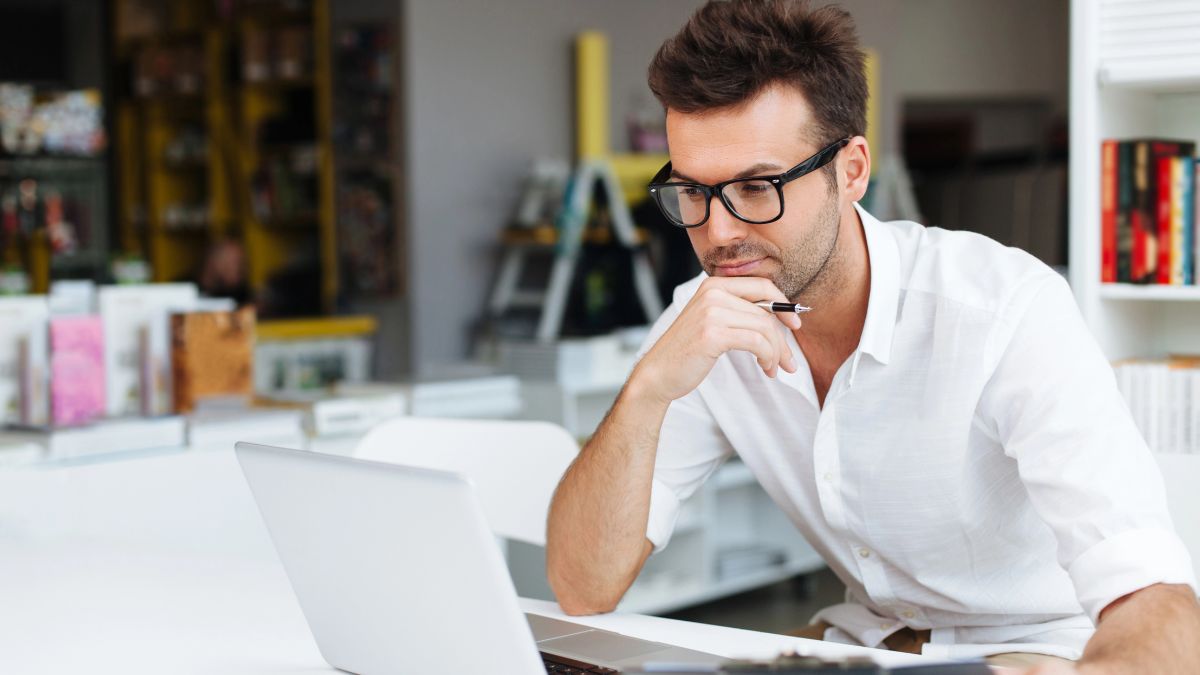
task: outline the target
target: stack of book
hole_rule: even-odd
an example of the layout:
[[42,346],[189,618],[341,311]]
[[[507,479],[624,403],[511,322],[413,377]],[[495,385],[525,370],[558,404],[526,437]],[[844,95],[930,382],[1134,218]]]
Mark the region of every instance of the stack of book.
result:
[[1196,285],[1195,261],[1200,243],[1195,231],[1195,217],[1197,206],[1195,142],[1158,139],[1103,140],[1101,151],[1101,281],[1107,283],[1121,282],[1143,284]]
[[[252,308],[235,312],[227,301],[200,298],[192,284],[156,284],[95,287],[90,284],[57,285],[49,296],[31,295],[0,298],[0,428],[0,445],[38,448],[37,457],[51,460],[122,451],[183,446],[187,439],[185,419],[178,414],[191,412],[201,403],[217,400],[247,405],[253,393],[253,362],[256,320]],[[192,435],[209,443],[218,426],[210,417],[192,429]],[[299,415],[291,414],[289,427],[299,432]]]
[[1200,453],[1200,357],[1177,357],[1156,360],[1129,360],[1114,364],[1119,388],[1129,407],[1135,422],[1151,450],[1166,453]]
[[647,334],[650,327],[636,327],[623,329],[607,335],[579,338],[565,338],[550,342],[509,339],[501,340],[497,345],[498,361],[502,369],[525,380],[556,382],[565,386],[586,386],[602,384],[622,385],[634,366],[638,349]]

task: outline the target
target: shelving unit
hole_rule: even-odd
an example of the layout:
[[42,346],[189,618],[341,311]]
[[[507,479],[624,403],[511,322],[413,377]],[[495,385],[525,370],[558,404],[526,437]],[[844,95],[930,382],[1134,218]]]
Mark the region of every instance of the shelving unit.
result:
[[[759,486],[743,463],[732,459],[725,464],[682,506],[672,538],[667,548],[650,558],[638,579],[620,604],[621,611],[660,614],[724,597],[821,569],[825,563]],[[749,546],[775,550],[781,558],[777,563],[721,576],[719,562],[722,551]]]
[[[302,299],[316,313],[336,310],[339,288],[332,139],[332,81],[328,0],[293,3],[253,2],[220,8],[195,0],[164,5],[156,34],[130,37],[119,33],[114,41],[117,62],[127,69],[128,91],[117,103],[115,129],[118,152],[118,217],[121,248],[147,256],[156,282],[195,278],[209,245],[228,238],[240,242],[245,249],[248,285],[257,294],[264,290],[275,275],[298,263],[320,275],[315,297]],[[168,147],[186,132],[201,136],[204,150],[194,156],[170,160]],[[146,11],[141,5],[124,0],[114,3],[114,26],[147,21],[144,16],[128,22],[122,13]],[[174,66],[162,67],[154,61],[174,58]]]
[[0,156],[0,194],[12,195],[20,181],[31,178],[37,182],[41,200],[48,193],[58,194],[62,201],[66,217],[71,224],[74,245],[70,250],[54,251],[44,230],[38,229],[26,244],[28,257],[30,290],[39,293],[46,293],[53,278],[96,278],[102,276],[106,267],[109,232],[108,161],[106,156],[34,155],[30,156]]
[[1200,45],[1195,36],[1200,27],[1200,9],[1193,4],[1154,0],[1134,3],[1120,0],[1073,0],[1071,7],[1071,82],[1070,215],[1070,280],[1084,317],[1108,357],[1113,360],[1179,353],[1200,353],[1200,287],[1142,286],[1100,283],[1100,153],[1102,139],[1152,136],[1198,140],[1200,131]]

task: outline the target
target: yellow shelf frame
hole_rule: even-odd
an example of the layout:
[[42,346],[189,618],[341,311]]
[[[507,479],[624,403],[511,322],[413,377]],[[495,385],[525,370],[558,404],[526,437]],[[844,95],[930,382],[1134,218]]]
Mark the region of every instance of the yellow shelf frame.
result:
[[257,340],[264,341],[300,340],[368,337],[376,333],[378,325],[375,317],[363,315],[305,319],[260,321],[257,326]]

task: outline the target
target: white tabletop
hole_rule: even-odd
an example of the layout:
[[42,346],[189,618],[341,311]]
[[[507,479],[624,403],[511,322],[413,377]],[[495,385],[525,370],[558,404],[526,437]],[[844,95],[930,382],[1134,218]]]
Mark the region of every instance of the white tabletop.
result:
[[[321,658],[230,451],[163,453],[94,465],[0,472],[0,672],[27,673],[300,673],[335,672]],[[787,649],[827,656],[868,653],[891,665],[919,661],[920,657],[638,615],[612,614],[571,620],[631,635],[730,656],[766,657]],[[555,603],[522,599],[525,611],[561,617]]]

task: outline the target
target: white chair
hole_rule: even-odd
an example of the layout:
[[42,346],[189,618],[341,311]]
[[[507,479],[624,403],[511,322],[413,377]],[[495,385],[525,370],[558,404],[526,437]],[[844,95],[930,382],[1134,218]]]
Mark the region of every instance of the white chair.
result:
[[400,417],[379,424],[364,436],[354,451],[354,456],[364,459],[456,472],[471,479],[494,533],[505,538],[539,546],[545,546],[545,531],[549,505],[558,482],[578,452],[579,446],[564,428],[545,422],[498,420],[476,420]]

